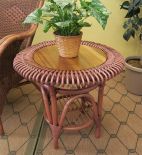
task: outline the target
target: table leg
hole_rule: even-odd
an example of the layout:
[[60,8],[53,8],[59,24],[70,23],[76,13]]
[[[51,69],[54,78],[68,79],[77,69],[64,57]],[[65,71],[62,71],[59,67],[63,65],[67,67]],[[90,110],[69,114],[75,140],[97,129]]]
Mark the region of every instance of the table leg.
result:
[[[73,101],[79,98],[81,99],[81,102],[84,107],[85,105],[85,101],[89,101],[89,103],[93,106],[92,108],[93,112],[93,116],[92,116],[96,124],[96,129],[95,133],[96,137],[100,137],[101,118],[102,102],[103,95],[103,91],[104,85],[100,86],[99,91],[98,103],[96,106],[96,103],[91,95],[87,94],[76,95],[71,97],[67,102],[64,107],[59,121],[58,118],[57,99],[56,97],[57,93],[54,87],[49,86],[45,86],[41,87],[41,90],[43,98],[45,110],[45,117],[50,126],[52,132],[54,147],[56,150],[58,147],[58,140],[61,133],[63,127],[63,123],[68,110],[69,106],[75,102]],[[76,127],[65,127],[64,129],[68,130],[69,131],[73,131],[80,130],[84,128],[88,127],[93,124],[93,120],[90,120],[83,125]],[[48,91],[48,96],[47,94]]]
[[50,110],[50,101],[48,96],[47,95],[47,91],[46,93],[47,89],[46,91],[44,87],[41,87],[41,91],[43,100],[43,102],[45,110],[44,117],[46,121],[47,119],[49,123],[52,124],[52,118]]
[[58,125],[58,118],[57,105],[56,92],[54,88],[50,86],[48,87],[43,87],[45,86],[41,87],[41,91],[43,99],[45,110],[44,116],[46,121],[49,123],[52,133],[53,138],[54,148],[57,149],[58,147],[58,141],[61,131],[62,128]]
[[57,104],[56,93],[54,87],[49,86],[50,101],[51,103],[51,111],[53,123],[51,124],[50,125],[52,132],[54,147],[56,150],[58,147],[58,140],[61,130],[58,125],[58,119]]
[[98,110],[98,121],[99,125],[98,123],[99,129],[96,129],[99,131],[96,132],[96,136],[98,139],[101,135],[101,125],[102,113],[102,109],[103,99],[104,91],[105,83],[104,83],[99,86],[98,97],[98,102],[97,106]]
[[57,104],[56,91],[54,87],[50,86],[48,87],[50,99],[51,106],[50,104],[51,108],[52,122],[52,124],[49,124],[51,128],[52,132],[53,140],[54,148],[57,149],[58,147],[58,140],[61,133],[62,127],[63,126],[59,125],[58,118],[58,113]]

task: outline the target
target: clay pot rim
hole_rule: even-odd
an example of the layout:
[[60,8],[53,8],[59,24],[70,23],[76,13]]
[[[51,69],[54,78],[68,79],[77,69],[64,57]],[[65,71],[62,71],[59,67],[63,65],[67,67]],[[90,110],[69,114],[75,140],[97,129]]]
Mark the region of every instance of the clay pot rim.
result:
[[52,33],[56,36],[58,36],[64,38],[73,38],[78,37],[83,35],[83,34],[82,30],[79,35],[75,35],[71,36],[72,35],[66,36],[64,36],[56,33],[58,32],[56,31]]
[[142,73],[142,69],[140,68],[135,67],[127,63],[128,60],[135,59],[140,59],[141,56],[130,56],[125,59],[125,64],[126,68],[127,68],[133,71]]

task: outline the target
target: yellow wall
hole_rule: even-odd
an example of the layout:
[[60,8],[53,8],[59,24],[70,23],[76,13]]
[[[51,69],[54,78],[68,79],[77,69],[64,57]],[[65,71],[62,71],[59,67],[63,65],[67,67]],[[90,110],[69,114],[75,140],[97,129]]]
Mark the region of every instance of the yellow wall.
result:
[[[126,56],[133,55],[138,55],[142,54],[142,50],[140,53],[141,46],[140,43],[138,39],[130,39],[128,42],[124,40],[122,36],[123,36],[124,29],[122,27],[123,23],[125,19],[124,18],[126,12],[122,10],[120,10],[120,4],[124,1],[122,0],[102,0],[102,1],[107,8],[111,11],[111,14],[109,18],[108,23],[105,30],[104,31],[98,23],[97,23],[95,19],[91,18],[89,20],[91,24],[92,22],[92,27],[90,28],[84,28],[83,31],[83,40],[89,40],[102,43],[110,46],[116,49],[117,50],[126,57]],[[35,36],[34,43],[35,44],[39,42],[47,40],[54,39],[54,37],[51,31],[45,34],[42,30],[42,26],[39,26],[39,27]]]

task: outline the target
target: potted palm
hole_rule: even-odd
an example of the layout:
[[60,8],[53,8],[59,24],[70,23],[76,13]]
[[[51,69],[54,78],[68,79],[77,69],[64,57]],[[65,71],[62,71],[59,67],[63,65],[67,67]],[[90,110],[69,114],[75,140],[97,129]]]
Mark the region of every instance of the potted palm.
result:
[[[123,26],[126,31],[124,33],[123,37],[127,42],[130,38],[134,38],[137,37],[140,39],[140,43],[142,43],[142,16],[141,14],[142,0],[131,0],[129,1],[124,1],[121,6],[121,9],[123,9],[127,10],[127,13],[125,17],[126,19]],[[129,56],[131,57],[127,57],[125,63],[126,69],[126,73],[125,84],[128,90],[129,91],[137,95],[142,95],[142,57],[140,56]]]
[[92,25],[86,21],[87,18],[91,16],[96,18],[96,19],[104,29],[107,23],[107,20],[109,16],[109,12],[108,11],[102,3],[98,0],[46,0],[44,5],[41,9],[36,9],[35,11],[28,15],[24,22],[25,23],[37,23],[44,24],[44,32],[48,32],[51,27],[54,31],[55,38],[57,47],[59,51],[60,56],[69,58],[76,57],[78,54],[79,49],[82,35],[81,29],[84,27],[89,27]]

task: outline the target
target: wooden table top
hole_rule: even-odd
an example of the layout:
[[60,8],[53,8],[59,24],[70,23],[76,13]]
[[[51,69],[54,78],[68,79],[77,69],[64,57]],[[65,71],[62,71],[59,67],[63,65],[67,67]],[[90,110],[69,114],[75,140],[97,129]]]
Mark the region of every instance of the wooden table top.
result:
[[56,45],[52,45],[54,46],[50,46],[44,47],[40,49],[35,52],[33,57],[35,62],[39,65],[43,67],[52,68],[50,69],[65,70],[78,70],[87,69],[99,66],[105,62],[107,57],[105,53],[100,49],[95,47],[90,47],[85,45],[81,45],[80,48],[79,52],[79,56],[75,58],[64,58],[60,56],[59,55],[58,49],[57,49]]

